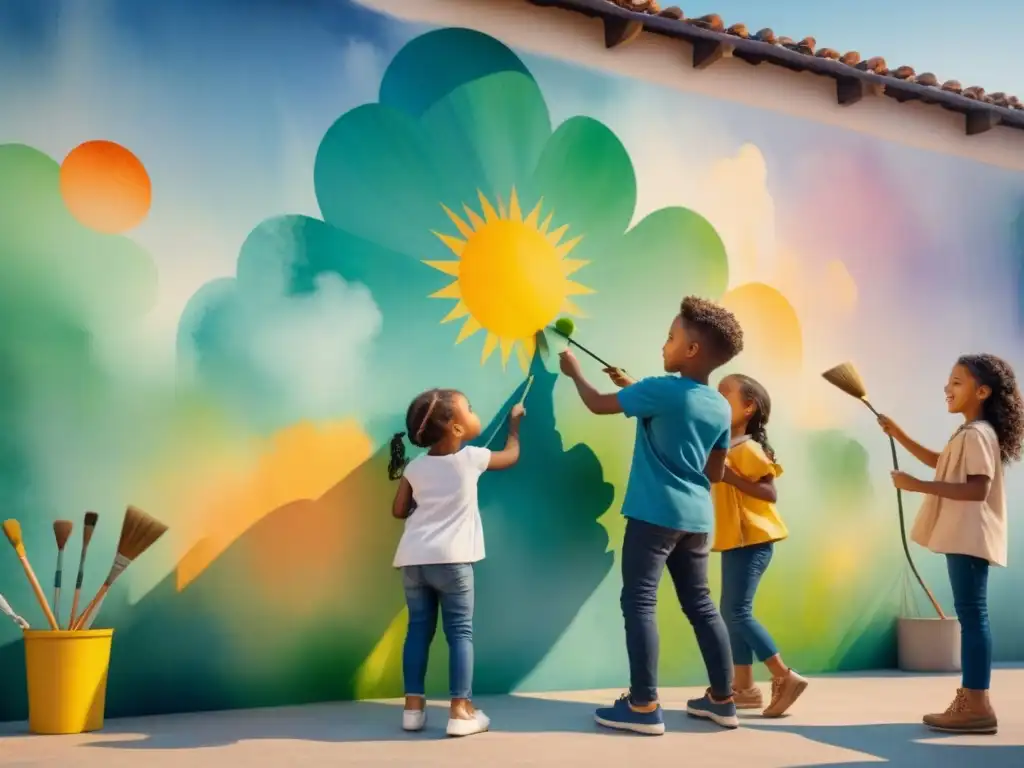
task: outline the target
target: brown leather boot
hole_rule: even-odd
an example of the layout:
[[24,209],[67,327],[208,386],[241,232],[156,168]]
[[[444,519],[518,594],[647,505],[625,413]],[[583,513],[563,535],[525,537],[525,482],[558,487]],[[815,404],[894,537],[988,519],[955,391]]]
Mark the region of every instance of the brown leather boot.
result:
[[926,726],[934,730],[953,733],[994,734],[997,732],[997,718],[989,701],[987,691],[971,691],[960,687],[953,701],[944,713],[924,715],[923,721]]

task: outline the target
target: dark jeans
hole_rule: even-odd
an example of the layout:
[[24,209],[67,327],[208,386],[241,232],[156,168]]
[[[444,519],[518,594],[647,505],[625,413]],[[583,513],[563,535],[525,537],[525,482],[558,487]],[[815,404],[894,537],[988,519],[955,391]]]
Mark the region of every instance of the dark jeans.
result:
[[972,690],[988,690],[990,686],[992,658],[992,645],[987,602],[988,561],[968,555],[947,554],[947,565],[954,601],[954,606],[961,629],[961,647],[962,687]]
[[429,649],[436,630],[439,608],[449,649],[449,681],[451,698],[471,698],[474,656],[473,649],[474,576],[473,564],[433,564],[402,567],[402,574],[409,615],[409,624],[403,651],[403,674],[406,695],[424,695]]
[[630,693],[633,703],[643,705],[657,700],[657,682],[659,639],[656,621],[656,604],[658,587],[663,571],[667,567],[682,609],[693,627],[708,673],[712,694],[719,700],[732,694],[732,659],[726,627],[710,595],[708,580],[708,563],[711,539],[709,534],[690,533],[661,527],[633,519],[627,519],[622,554],[622,581],[621,604],[625,621],[626,640],[631,682]]
[[753,616],[753,603],[757,588],[772,559],[774,546],[771,542],[722,551],[721,613],[727,625],[734,664],[746,666],[752,665],[754,657],[763,662],[776,655],[778,651],[770,635]]

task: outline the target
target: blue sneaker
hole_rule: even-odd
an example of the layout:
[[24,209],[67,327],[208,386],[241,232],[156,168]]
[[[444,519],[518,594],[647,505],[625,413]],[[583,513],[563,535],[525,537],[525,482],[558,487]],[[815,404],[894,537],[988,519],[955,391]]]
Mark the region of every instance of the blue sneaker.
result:
[[725,728],[737,728],[739,724],[735,702],[731,700],[719,703],[712,700],[709,688],[703,697],[687,701],[687,714],[693,717],[708,719]]
[[624,694],[610,707],[598,708],[595,713],[595,721],[601,726],[613,729],[630,731],[646,735],[661,735],[665,734],[665,728],[662,709],[659,703],[652,712],[637,712],[630,706],[628,694]]

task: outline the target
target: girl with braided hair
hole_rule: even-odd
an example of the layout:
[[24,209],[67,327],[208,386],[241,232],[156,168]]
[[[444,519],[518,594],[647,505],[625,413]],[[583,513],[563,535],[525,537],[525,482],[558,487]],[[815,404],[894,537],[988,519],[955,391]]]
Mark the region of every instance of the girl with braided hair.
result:
[[392,565],[400,569],[410,618],[402,655],[405,698],[402,727],[408,731],[421,731],[426,725],[425,682],[429,651],[440,615],[449,650],[450,703],[447,730],[448,736],[466,736],[489,730],[490,718],[472,705],[474,580],[474,564],[486,556],[476,488],[484,471],[505,469],[517,463],[520,454],[519,424],[526,411],[518,404],[510,412],[506,444],[500,452],[466,444],[481,434],[481,423],[464,394],[452,389],[431,389],[417,396],[407,409],[406,430],[412,444],[428,451],[410,461],[406,461],[402,432],[392,438],[389,477],[399,482],[391,513],[406,524]]
[[989,698],[992,646],[987,603],[989,565],[1006,566],[1008,545],[1007,512],[1004,484],[1004,465],[1020,460],[1024,438],[1024,405],[1013,369],[1002,359],[990,354],[962,355],[952,369],[944,390],[948,412],[961,415],[964,421],[940,453],[918,444],[887,416],[878,417],[883,430],[920,461],[935,470],[935,480],[925,482],[899,470],[892,473],[894,485],[901,490],[926,494],[910,534],[912,541],[946,557],[955,610],[960,624],[962,682],[951,705],[942,713],[924,715],[924,725],[945,732],[995,734],[998,722]]
[[[808,681],[785,665],[771,636],[753,616],[753,604],[757,588],[772,559],[775,542],[785,539],[789,532],[775,508],[777,493],[774,480],[783,473],[768,439],[766,429],[770,417],[771,401],[765,387],[748,376],[733,373],[720,382],[719,391],[729,403],[731,410],[731,439],[723,481],[712,486],[716,520],[714,550],[722,553],[721,613],[728,629],[734,664],[734,701],[738,709],[763,709],[764,717],[781,717],[807,688]],[[753,661],[755,657],[766,665],[772,676],[771,700],[765,708],[761,690],[754,684]]]

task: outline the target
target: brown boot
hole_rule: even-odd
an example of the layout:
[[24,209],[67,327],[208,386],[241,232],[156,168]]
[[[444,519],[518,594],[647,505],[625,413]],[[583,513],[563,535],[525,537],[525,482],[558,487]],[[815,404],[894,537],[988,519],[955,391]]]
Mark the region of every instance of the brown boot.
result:
[[790,668],[786,675],[772,680],[772,692],[771,701],[762,713],[764,717],[769,718],[781,717],[805,691],[810,682]]
[[760,688],[756,687],[739,690],[733,689],[733,698],[737,709],[762,709],[764,705],[763,702],[763,694]]
[[997,732],[997,719],[989,701],[987,691],[970,691],[960,687],[953,701],[944,713],[924,715],[923,721],[926,726],[934,730],[953,733],[994,734]]

